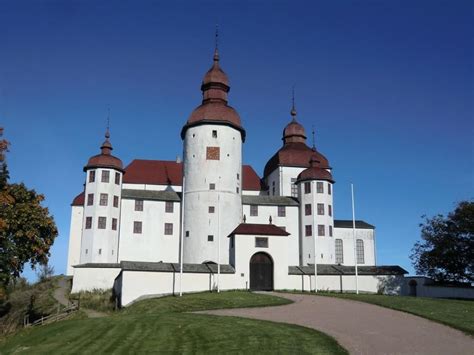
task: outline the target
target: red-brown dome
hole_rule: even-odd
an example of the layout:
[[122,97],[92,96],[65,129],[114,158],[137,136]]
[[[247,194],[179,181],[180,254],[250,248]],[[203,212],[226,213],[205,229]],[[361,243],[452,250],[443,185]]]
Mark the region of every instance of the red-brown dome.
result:
[[313,166],[308,168],[299,174],[297,178],[297,182],[300,182],[310,180],[321,180],[328,181],[332,183],[334,183],[334,181],[331,173],[324,169],[316,166]]
[[101,147],[101,154],[96,155],[90,158],[87,164],[84,168],[84,171],[94,168],[109,168],[121,171],[123,171],[123,164],[121,160],[114,156],[110,154],[113,148],[109,140],[110,136],[108,128],[105,135],[106,139]]
[[193,111],[188,120],[186,124],[191,124],[196,122],[208,120],[211,121],[221,121],[229,123],[239,129],[242,129],[241,125],[241,121],[239,116],[235,109],[228,105],[218,102],[210,102],[212,103],[203,104],[199,106]]
[[229,80],[227,76],[224,71],[220,68],[218,60],[218,58],[214,57],[214,62],[212,66],[209,70],[205,75],[202,82],[202,86],[205,86],[206,84],[215,83],[220,83],[228,87],[229,87]]
[[294,119],[284,128],[283,133],[283,139],[285,143],[305,142],[306,138],[305,128]]

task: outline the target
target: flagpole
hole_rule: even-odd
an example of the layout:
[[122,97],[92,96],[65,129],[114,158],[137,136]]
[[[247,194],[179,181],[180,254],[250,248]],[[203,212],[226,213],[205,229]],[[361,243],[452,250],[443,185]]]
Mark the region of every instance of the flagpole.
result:
[[217,237],[218,241],[217,245],[218,247],[217,266],[217,291],[219,294],[220,290],[220,193],[218,196],[218,226]]
[[[184,193],[185,185],[185,180],[184,171],[183,174],[182,189],[181,210],[181,223],[180,244],[180,272],[179,289],[180,287],[179,295],[181,298],[182,294],[182,288],[183,268],[183,263],[184,247],[183,242],[184,244],[184,209],[185,191]],[[184,168],[184,163],[183,166]]]
[[356,294],[359,294],[358,281],[358,272],[357,257],[356,236],[355,217],[354,196],[354,190],[352,182],[351,184],[352,205],[352,212],[353,232],[353,240],[354,254],[355,272],[355,276]]

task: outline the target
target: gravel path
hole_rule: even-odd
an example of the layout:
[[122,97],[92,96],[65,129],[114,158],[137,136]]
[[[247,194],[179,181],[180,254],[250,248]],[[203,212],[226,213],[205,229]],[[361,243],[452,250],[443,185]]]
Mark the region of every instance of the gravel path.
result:
[[410,314],[360,302],[329,297],[278,293],[277,296],[285,297],[295,302],[285,306],[207,311],[202,313],[229,316],[235,316],[295,324],[319,330],[334,337],[344,347],[352,354],[474,354],[474,339],[457,330]]

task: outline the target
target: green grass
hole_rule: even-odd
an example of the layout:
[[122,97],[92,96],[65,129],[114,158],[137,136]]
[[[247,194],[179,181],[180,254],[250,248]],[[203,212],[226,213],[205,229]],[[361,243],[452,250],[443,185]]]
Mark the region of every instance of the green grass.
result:
[[80,305],[80,308],[85,308],[95,310],[101,312],[113,312],[115,307],[112,294],[112,289],[108,290],[100,290],[88,291],[72,294],[69,295],[69,299]]
[[369,303],[392,309],[410,313],[419,316],[447,325],[465,332],[474,336],[474,301],[464,300],[427,298],[419,297],[395,296],[391,296],[371,294],[353,294],[345,293],[341,294],[335,293],[326,293],[322,292],[317,294],[320,295],[348,299]]
[[177,353],[302,353],[325,354],[343,354],[347,353],[335,340],[321,333],[308,328],[284,324],[240,318],[187,313],[186,312],[210,309],[242,307],[250,307],[287,304],[288,300],[272,296],[245,292],[224,292],[219,294],[209,293],[186,295],[181,298],[172,297],[144,300],[108,317],[89,319],[74,319],[23,331],[0,344],[0,353],[64,353],[115,353],[119,354],[168,352]]

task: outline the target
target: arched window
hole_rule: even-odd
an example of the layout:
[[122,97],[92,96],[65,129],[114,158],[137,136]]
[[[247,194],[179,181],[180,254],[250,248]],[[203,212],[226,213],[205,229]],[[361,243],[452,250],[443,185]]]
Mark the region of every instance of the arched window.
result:
[[336,264],[343,264],[344,261],[343,256],[343,240],[341,239],[335,239],[335,260]]
[[356,250],[357,260],[357,264],[363,264],[365,263],[364,256],[364,244],[363,240],[359,239],[357,239],[356,244]]

